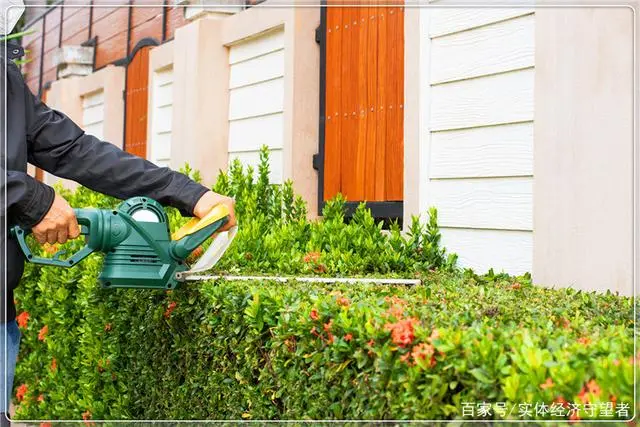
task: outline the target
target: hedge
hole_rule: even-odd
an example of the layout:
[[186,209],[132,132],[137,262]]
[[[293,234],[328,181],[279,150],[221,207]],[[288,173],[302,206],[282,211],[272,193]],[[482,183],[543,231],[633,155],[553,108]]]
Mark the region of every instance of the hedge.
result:
[[[172,292],[140,290],[102,290],[95,285],[101,261],[97,255],[71,270],[28,266],[16,297],[23,338],[16,378],[16,418],[45,420],[68,419],[101,420],[142,419],[288,420],[320,419],[364,420],[441,419],[579,419],[624,420],[634,416],[634,346],[634,300],[620,296],[532,286],[529,275],[514,277],[491,272],[483,277],[456,267],[456,258],[441,248],[434,209],[425,225],[414,219],[409,235],[403,238],[396,224],[387,233],[362,206],[351,221],[345,221],[341,197],[328,204],[322,220],[307,221],[304,203],[293,195],[290,182],[281,187],[268,184],[268,158],[265,152],[257,175],[235,163],[228,174],[221,174],[214,188],[237,198],[240,232],[219,271],[299,274],[380,275],[422,278],[422,285],[410,287],[214,281],[190,284]],[[73,193],[63,192],[73,206],[113,207],[117,201],[82,188]],[[173,209],[170,216],[174,229],[184,221]],[[71,251],[80,243],[66,244]]]

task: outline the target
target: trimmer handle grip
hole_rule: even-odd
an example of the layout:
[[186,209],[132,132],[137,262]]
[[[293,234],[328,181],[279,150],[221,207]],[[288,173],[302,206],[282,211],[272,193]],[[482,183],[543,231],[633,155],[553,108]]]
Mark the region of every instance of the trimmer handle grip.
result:
[[[26,242],[26,237],[33,231],[19,226],[13,226],[10,231],[11,236],[18,241],[20,247],[28,262],[36,264],[70,268],[77,264],[97,249],[94,239],[89,238],[87,244],[80,250],[65,260],[59,258],[67,252],[64,250],[59,251],[51,258],[34,256]],[[102,215],[100,211],[95,209],[74,209],[77,221],[80,226],[81,235],[91,236],[93,232],[98,232],[101,224]]]
[[230,213],[227,205],[219,204],[214,207],[203,219],[194,218],[173,234],[172,238],[171,253],[173,257],[179,260],[184,260],[197,248],[201,245],[228,222]]

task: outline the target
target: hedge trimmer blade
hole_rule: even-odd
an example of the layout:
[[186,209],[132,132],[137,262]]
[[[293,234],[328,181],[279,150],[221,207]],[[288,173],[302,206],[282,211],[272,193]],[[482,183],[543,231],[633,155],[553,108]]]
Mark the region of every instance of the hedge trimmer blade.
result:
[[192,275],[210,270],[216,265],[233,241],[237,233],[238,226],[234,226],[229,230],[218,234],[209,247],[193,266],[190,270],[178,273],[175,277],[179,280],[191,280]]
[[175,273],[177,281],[201,281],[222,279],[229,281],[266,281],[287,282],[291,281],[317,283],[350,283],[400,285],[418,285],[422,282],[418,279],[365,278],[329,277],[312,277],[300,276],[296,277],[280,276],[240,276],[217,274],[207,275],[202,273],[210,270],[217,264],[231,244],[236,236],[238,227],[236,226],[228,231],[220,233],[216,237],[207,250],[188,271]]

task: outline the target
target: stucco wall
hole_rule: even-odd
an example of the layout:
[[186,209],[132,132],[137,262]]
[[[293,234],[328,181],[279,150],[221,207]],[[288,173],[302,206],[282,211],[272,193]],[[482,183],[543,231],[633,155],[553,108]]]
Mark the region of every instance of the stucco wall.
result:
[[536,110],[535,129],[534,238],[533,279],[537,284],[568,286],[588,290],[609,290],[628,295],[632,294],[633,250],[633,62],[633,13],[630,8],[540,9],[536,16],[536,73],[535,88]]

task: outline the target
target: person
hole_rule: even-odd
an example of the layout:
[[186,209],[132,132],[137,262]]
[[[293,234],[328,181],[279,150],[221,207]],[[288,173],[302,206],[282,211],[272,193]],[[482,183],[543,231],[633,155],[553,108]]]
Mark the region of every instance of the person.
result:
[[[137,196],[145,196],[156,200],[164,205],[176,207],[184,216],[204,217],[215,205],[226,204],[231,212],[230,219],[221,232],[235,226],[234,202],[231,198],[215,193],[178,172],[156,166],[150,162],[122,151],[114,145],[87,134],[66,115],[49,107],[38,99],[28,88],[19,69],[13,61],[24,54],[19,45],[9,41],[2,44],[1,60],[2,126],[2,157],[0,161],[2,168],[2,212],[1,243],[2,261],[0,275],[2,279],[2,298],[0,313],[0,420],[3,425],[10,425],[8,415],[20,335],[16,320],[13,292],[19,282],[24,270],[24,256],[15,240],[8,237],[8,229],[16,224],[31,229],[39,243],[62,243],[79,236],[79,227],[72,207],[50,187],[27,174],[27,162],[57,176],[73,180],[90,189],[121,199]],[[10,34],[24,9],[21,0],[0,0],[0,37]]]

